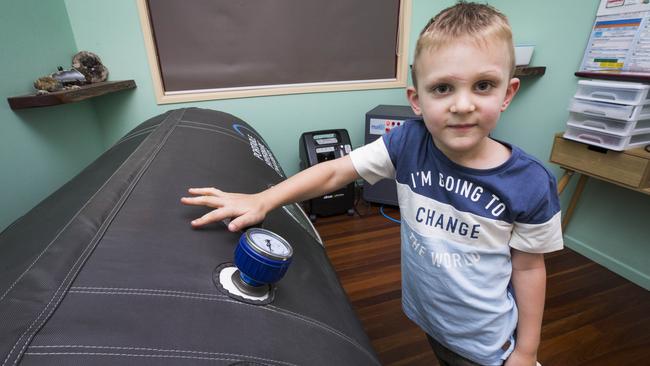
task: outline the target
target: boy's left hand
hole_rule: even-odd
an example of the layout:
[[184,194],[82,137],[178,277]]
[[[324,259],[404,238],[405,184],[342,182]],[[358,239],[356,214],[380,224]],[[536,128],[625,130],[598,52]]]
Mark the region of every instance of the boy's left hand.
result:
[[515,346],[515,349],[510,355],[505,362],[503,366],[537,366],[536,354],[530,354],[519,351]]
[[260,194],[245,194],[224,192],[215,188],[190,188],[189,193],[194,197],[182,197],[181,202],[186,205],[203,206],[214,209],[201,217],[196,219],[191,222],[192,227],[200,227],[207,224],[230,218],[234,219],[228,225],[228,229],[231,233],[262,221],[270,209]]

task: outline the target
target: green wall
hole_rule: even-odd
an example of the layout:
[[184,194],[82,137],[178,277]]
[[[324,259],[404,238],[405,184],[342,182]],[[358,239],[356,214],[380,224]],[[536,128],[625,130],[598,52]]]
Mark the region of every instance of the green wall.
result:
[[59,65],[69,68],[76,49],[70,25],[63,0],[23,0],[19,1],[3,1],[0,6],[0,44],[2,48],[0,55],[0,93],[5,100],[0,102],[0,231],[67,181],[98,156],[105,148],[100,132],[98,119],[92,106],[85,102],[72,105],[14,111],[9,108],[6,97],[33,93],[32,83],[36,78],[54,72]]
[[[159,106],[155,104],[151,79],[135,0],[102,1],[98,0],[64,0],[68,17],[61,13],[60,34],[50,41],[58,53],[67,47],[88,50],[98,53],[111,71],[111,80],[134,79],[138,86],[137,90],[109,95],[78,106],[62,107],[96,118],[100,129],[88,129],[87,145],[95,145],[99,134],[104,149],[140,122],[170,109],[194,106],[221,110],[236,115],[254,126],[267,140],[286,172],[293,175],[298,169],[298,138],[303,131],[332,128],[347,128],[355,146],[362,144],[364,113],[379,104],[405,104],[404,91],[399,89],[369,91],[324,93],[202,102]],[[494,136],[514,143],[547,162],[554,133],[563,130],[568,115],[567,108],[578,79],[572,76],[579,66],[599,0],[572,2],[558,0],[536,1],[519,1],[495,0],[489,2],[509,16],[514,30],[516,42],[537,44],[532,64],[547,66],[545,76],[524,79],[520,92],[495,131]],[[650,198],[615,186],[590,180],[564,239],[568,246],[601,263],[645,287],[650,288],[649,230],[642,222],[642,211],[650,207]],[[58,175],[50,170],[41,175],[52,183],[48,186],[42,182],[31,182],[42,191],[47,191],[64,181],[80,165],[80,151],[89,152],[83,145],[68,146],[71,161],[63,160],[52,163],[58,173],[68,167],[68,173]],[[411,50],[420,29],[433,14],[455,2],[450,0],[414,0],[410,40]],[[9,26],[21,45],[40,34],[23,20],[28,16],[13,13]],[[49,70],[50,62],[37,63],[31,59],[25,67],[21,66],[19,78],[12,74],[11,84]],[[41,142],[31,137],[23,152],[37,161],[48,155],[42,152],[52,141],[52,136]],[[6,183],[17,194],[38,200],[19,178]],[[79,134],[77,124],[55,129],[64,137]],[[4,157],[8,154],[3,149],[2,167],[11,170],[23,166]],[[42,123],[51,113],[32,117],[33,124]],[[63,13],[60,3],[41,5]],[[563,195],[564,207],[573,187],[574,181]],[[60,127],[66,115],[62,112],[55,120]],[[17,146],[26,138],[22,137],[10,139]],[[8,216],[17,216],[20,210],[12,207]],[[560,168],[547,164],[557,175],[561,174]],[[14,6],[27,11],[30,5]],[[11,113],[11,123],[20,118]],[[22,91],[14,87],[9,95]],[[41,67],[34,72],[26,66]],[[67,148],[62,142],[58,149]],[[69,50],[60,57],[68,57]]]
[[[578,79],[572,74],[579,68],[598,6],[599,0],[572,2],[557,0],[541,2],[496,0],[490,2],[509,15],[517,42],[537,44],[532,64],[548,66],[545,76],[531,82],[524,81],[522,89],[494,135],[517,143],[544,161],[548,161],[553,133],[563,131],[567,118],[569,101],[575,92]],[[590,178],[564,236],[566,245],[644,287],[650,290],[650,228],[645,221],[645,214],[650,208],[650,196],[645,195]],[[572,184],[562,195],[564,209],[578,179],[573,178]],[[552,166],[558,177],[563,173],[560,168]]]

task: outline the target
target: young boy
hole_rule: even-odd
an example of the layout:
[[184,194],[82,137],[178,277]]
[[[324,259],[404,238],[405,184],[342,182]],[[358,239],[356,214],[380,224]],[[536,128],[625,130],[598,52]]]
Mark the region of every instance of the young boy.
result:
[[434,351],[442,365],[526,365],[535,365],[545,297],[545,268],[543,254],[563,247],[555,179],[539,162],[515,146],[492,139],[489,135],[519,88],[519,79],[513,78],[514,58],[511,29],[505,16],[487,5],[462,2],[443,11],[429,22],[419,37],[412,68],[414,86],[406,89],[411,108],[423,119],[407,122],[376,141],[354,151],[348,156],[314,166],[261,193],[250,195],[227,193],[211,188],[195,188],[188,190],[194,197],[181,198],[184,204],[209,206],[215,210],[192,222],[194,227],[232,217],[228,230],[235,231],[263,220],[267,212],[285,204],[324,195],[361,177],[373,184],[381,178],[396,178],[401,216],[403,309],[407,316],[426,332]]

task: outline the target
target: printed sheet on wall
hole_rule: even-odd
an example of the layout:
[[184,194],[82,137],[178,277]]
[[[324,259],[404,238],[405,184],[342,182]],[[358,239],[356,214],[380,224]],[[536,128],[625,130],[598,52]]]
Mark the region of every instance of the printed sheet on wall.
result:
[[650,73],[650,0],[601,0],[597,14],[579,71],[588,72],[597,72],[641,74]]

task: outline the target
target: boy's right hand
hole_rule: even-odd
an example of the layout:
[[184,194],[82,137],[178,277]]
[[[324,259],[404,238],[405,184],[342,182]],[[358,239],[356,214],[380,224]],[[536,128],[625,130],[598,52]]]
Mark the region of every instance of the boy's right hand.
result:
[[192,221],[191,225],[196,228],[214,222],[221,221],[227,218],[234,218],[228,225],[228,230],[234,232],[262,221],[268,212],[268,209],[261,198],[260,194],[247,194],[229,193],[221,191],[215,188],[191,188],[187,191],[194,197],[182,197],[180,202],[187,205],[202,206],[210,207],[215,209],[200,217]]

